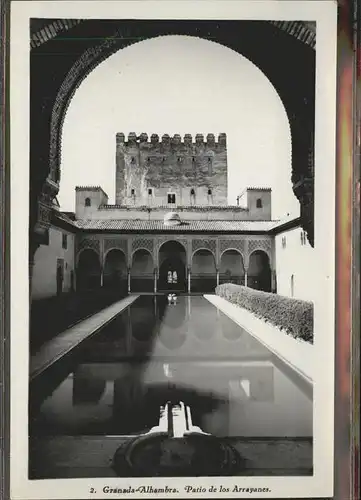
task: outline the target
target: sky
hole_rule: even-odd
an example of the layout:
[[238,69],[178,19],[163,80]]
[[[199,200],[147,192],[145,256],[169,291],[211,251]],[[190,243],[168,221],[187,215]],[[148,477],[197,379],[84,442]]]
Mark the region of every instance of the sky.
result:
[[289,215],[299,216],[299,204],[292,191],[291,176],[291,142],[289,125],[285,109],[275,89],[263,73],[251,62],[239,54],[216,43],[192,37],[180,36],[166,36],[140,42],[119,51],[98,66],[82,83],[72,99],[65,118],[63,130],[60,191],[58,198],[62,210],[75,211],[75,185],[100,185],[109,196],[109,203],[114,203],[115,185],[115,136],[117,132],[131,132],[164,135],[183,134],[214,133],[226,132],[227,136],[228,176],[228,204],[236,204],[236,196],[247,187],[272,187],[272,218],[282,218]]

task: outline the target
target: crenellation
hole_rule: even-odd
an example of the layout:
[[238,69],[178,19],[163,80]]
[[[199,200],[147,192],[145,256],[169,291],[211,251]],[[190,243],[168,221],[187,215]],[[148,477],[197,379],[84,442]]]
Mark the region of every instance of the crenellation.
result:
[[195,141],[197,145],[199,145],[203,144],[204,140],[204,138],[203,134],[196,134]]
[[117,133],[116,136],[116,142],[119,143],[124,143],[125,141],[125,134],[123,133]]
[[151,137],[151,143],[155,145],[159,143],[159,135],[157,134],[152,134]]
[[128,145],[135,145],[137,141],[137,137],[135,132],[130,132],[128,135]]
[[215,135],[210,133],[208,133],[206,139],[207,147],[210,148],[215,147]]
[[125,133],[116,133],[116,144],[124,144],[124,147],[135,146],[146,143],[150,145],[170,145],[173,147],[177,146],[186,149],[192,146],[200,146],[205,145],[209,148],[213,148],[215,149],[219,146],[226,146],[226,134],[222,133],[218,134],[218,141],[214,133],[209,133],[205,136],[198,132],[194,137],[190,134],[184,134],[183,141],[181,134],[175,134],[171,136],[168,134],[163,134],[161,138],[160,138],[159,134],[152,133],[149,139],[148,133],[142,132],[139,136],[134,132],[130,132],[127,137],[127,141],[125,141]]

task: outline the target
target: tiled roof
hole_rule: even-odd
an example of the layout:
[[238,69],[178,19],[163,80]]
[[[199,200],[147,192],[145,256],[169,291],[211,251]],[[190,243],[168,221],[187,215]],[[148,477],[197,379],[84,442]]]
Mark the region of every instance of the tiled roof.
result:
[[174,206],[168,204],[164,205],[115,205],[105,204],[107,205],[100,205],[98,210],[105,210],[109,211],[114,210],[141,211],[145,211],[149,212],[169,210],[179,212],[187,211],[198,212],[217,212],[221,211],[240,212],[248,212],[248,208],[237,205],[190,205]]
[[165,226],[162,220],[154,220],[150,221],[140,220],[121,220],[117,219],[103,220],[77,220],[76,224],[80,229],[87,230],[95,230],[102,231],[106,230],[121,231],[128,232],[126,231],[163,232],[208,232],[265,232],[270,230],[278,221],[223,221],[219,220],[213,221],[202,220],[194,221],[183,221],[181,225],[175,226]]
[[61,220],[67,223],[73,225],[71,226],[77,227],[77,225],[76,221],[72,220],[69,216],[62,212],[60,212],[54,211],[54,216],[56,219]]

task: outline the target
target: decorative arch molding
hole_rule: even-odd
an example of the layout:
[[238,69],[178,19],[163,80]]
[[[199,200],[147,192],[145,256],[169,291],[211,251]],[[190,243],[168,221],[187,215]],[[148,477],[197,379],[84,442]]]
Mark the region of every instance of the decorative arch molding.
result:
[[[38,219],[37,204],[42,191],[50,184],[51,190],[48,198],[56,195],[60,178],[61,132],[66,112],[75,91],[96,66],[120,49],[128,46],[140,39],[144,40],[167,35],[182,35],[198,37],[218,43],[244,56],[262,71],[278,93],[285,108],[290,124],[292,147],[292,180],[294,192],[300,203],[302,225],[308,236],[311,245],[313,245],[313,153],[315,73],[315,54],[313,43],[309,43],[304,27],[311,38],[311,30],[303,23],[300,30],[263,21],[205,21],[201,22],[162,20],[157,22],[151,21],[87,20],[62,33],[62,38],[56,37],[31,50],[31,85],[33,96],[31,100],[31,122],[38,125],[31,127],[31,169],[34,174],[31,196],[31,223],[33,228]],[[50,73],[46,68],[54,53],[54,43],[59,54],[63,43],[75,49],[64,51],[64,55],[54,73]],[[238,36],[241,23],[242,37]],[[303,85],[294,85],[295,80]]]
[[196,238],[198,239],[192,239],[192,257],[199,250],[209,250],[212,254],[213,252],[214,258],[216,255],[216,240],[214,239]]
[[195,255],[201,251],[205,251],[209,253],[213,256],[215,265],[217,268],[216,256],[214,252],[208,248],[202,247],[201,247],[192,252],[191,259],[191,263],[193,263],[193,259]]
[[76,265],[78,266],[79,264],[81,255],[86,251],[90,250],[96,254],[99,261],[99,266],[101,266],[101,259],[99,251],[91,247],[85,247],[77,251],[76,258]]
[[104,258],[106,257],[107,253],[108,253],[112,250],[118,250],[123,252],[126,258],[127,256],[128,251],[127,244],[127,240],[119,238],[105,238],[104,241]]
[[187,240],[183,238],[163,238],[157,240],[157,253],[159,256],[159,253],[164,245],[167,243],[176,242],[174,243],[179,243],[183,248],[186,253],[187,253]]
[[78,241],[76,246],[77,252],[78,253],[83,250],[86,249],[90,249],[94,250],[100,255],[101,251],[100,246],[100,242],[99,238],[90,236],[87,236]]
[[219,241],[219,245],[220,257],[225,251],[230,250],[235,250],[239,251],[243,256],[245,252],[245,240],[243,239],[224,239]]
[[154,255],[153,257],[154,249],[154,240],[149,238],[136,238],[132,240],[132,256],[137,250],[144,249],[142,250],[147,250],[152,256],[153,259]]
[[220,262],[221,260],[223,255],[230,251],[234,251],[238,253],[241,257],[242,261],[243,264],[245,260],[245,254],[241,250],[237,248],[230,247],[224,250],[224,251],[220,253]]
[[261,239],[257,240],[250,240],[248,244],[247,266],[248,269],[251,255],[257,251],[261,251],[265,253],[268,257],[270,266],[272,266],[272,250],[271,241],[269,240],[263,239]]
[[127,255],[125,251],[124,250],[117,247],[112,247],[105,251],[104,252],[103,257],[104,265],[107,260],[107,258],[108,254],[109,254],[114,251],[114,252],[118,252],[124,257],[126,265],[127,263]]
[[148,253],[151,257],[154,263],[154,257],[153,252],[152,252],[147,248],[141,246],[133,251],[132,250],[131,259],[132,264],[133,262],[134,256],[137,252],[142,251],[144,251]]

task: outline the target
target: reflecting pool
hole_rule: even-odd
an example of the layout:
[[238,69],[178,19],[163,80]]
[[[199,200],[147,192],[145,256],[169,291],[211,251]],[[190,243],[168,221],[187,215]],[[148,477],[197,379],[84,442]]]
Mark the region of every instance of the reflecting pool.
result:
[[37,398],[30,411],[30,435],[35,436],[105,436],[135,435],[147,432],[159,423],[160,408],[168,402],[182,402],[190,408],[192,422],[204,432],[219,437],[266,438],[312,438],[312,387],[257,340],[201,296],[179,296],[175,305],[169,304],[166,296],[141,296],[126,310],[107,325],[101,332],[84,342],[78,350],[57,364],[56,373],[44,372],[37,383]]

